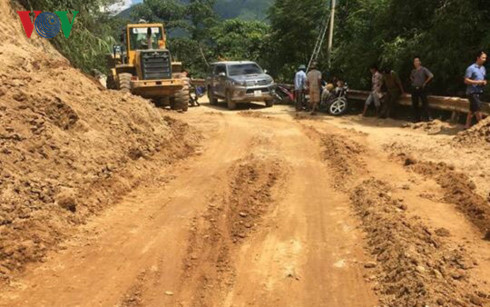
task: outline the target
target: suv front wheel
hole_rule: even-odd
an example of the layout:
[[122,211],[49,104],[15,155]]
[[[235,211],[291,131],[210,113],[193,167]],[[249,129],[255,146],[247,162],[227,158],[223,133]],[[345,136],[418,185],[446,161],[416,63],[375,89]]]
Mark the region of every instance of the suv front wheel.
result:
[[236,108],[236,101],[235,103],[232,99],[232,95],[230,91],[227,91],[226,94],[226,102],[229,110],[235,110]]
[[211,105],[217,105],[218,103],[218,101],[214,94],[212,87],[208,87],[208,92],[207,90],[208,96],[208,98]]

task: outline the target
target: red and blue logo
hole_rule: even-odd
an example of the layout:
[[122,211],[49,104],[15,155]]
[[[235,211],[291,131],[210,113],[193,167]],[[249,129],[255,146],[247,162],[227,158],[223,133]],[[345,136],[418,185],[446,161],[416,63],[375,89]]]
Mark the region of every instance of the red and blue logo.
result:
[[66,38],[70,36],[78,11],[72,11],[73,17],[70,23],[68,16],[68,11],[45,12],[37,11],[32,12],[34,16],[34,21],[31,20],[31,11],[16,11],[20,18],[27,37],[30,38],[34,29],[35,28],[38,35],[43,38],[50,39],[54,38],[61,30]]

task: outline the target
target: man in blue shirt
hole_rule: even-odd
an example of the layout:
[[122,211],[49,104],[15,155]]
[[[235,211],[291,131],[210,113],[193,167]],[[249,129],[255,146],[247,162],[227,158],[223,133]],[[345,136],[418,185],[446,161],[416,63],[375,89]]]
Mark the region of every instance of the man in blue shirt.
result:
[[479,122],[482,119],[481,108],[482,103],[480,99],[482,94],[483,94],[484,88],[487,84],[486,75],[486,70],[484,66],[483,66],[487,59],[487,55],[484,51],[480,51],[477,55],[476,63],[468,67],[466,71],[464,80],[467,87],[466,93],[470,102],[470,111],[468,114],[465,129],[470,129],[472,120],[474,114]]
[[296,110],[300,112],[303,108],[304,102],[304,96],[306,88],[306,81],[307,77],[305,71],[306,71],[306,67],[305,65],[301,65],[298,71],[295,76],[294,80],[295,90]]

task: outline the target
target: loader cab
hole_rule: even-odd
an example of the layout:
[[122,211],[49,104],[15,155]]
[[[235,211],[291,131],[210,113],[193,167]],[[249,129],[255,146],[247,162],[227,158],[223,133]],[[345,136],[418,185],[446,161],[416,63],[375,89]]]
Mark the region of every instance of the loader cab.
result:
[[165,35],[163,24],[128,24],[126,27],[125,39],[124,43],[126,47],[128,55],[128,62],[134,65],[137,52],[143,50],[153,50],[166,49],[166,33]]
[[163,27],[133,27],[128,29],[129,40],[128,50],[133,50],[156,49],[160,49],[164,46],[160,45],[163,44]]
[[163,24],[152,24],[142,23],[140,24],[130,24],[125,27],[124,32],[123,43],[125,51],[123,57],[125,66],[119,67],[118,72],[127,72],[132,74],[134,80],[151,80],[172,79],[172,67],[170,51],[166,47],[166,37]]

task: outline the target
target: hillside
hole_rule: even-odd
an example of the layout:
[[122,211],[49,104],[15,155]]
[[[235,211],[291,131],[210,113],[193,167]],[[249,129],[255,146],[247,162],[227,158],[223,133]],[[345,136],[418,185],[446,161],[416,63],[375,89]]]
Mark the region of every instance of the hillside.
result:
[[225,19],[238,18],[249,20],[257,19],[262,20],[266,19],[267,10],[272,4],[274,0],[218,0],[215,9],[218,14]]
[[[215,10],[217,14],[223,18],[228,19],[237,18],[249,20],[253,20],[255,19],[262,20],[266,19],[267,10],[273,2],[273,0],[218,0],[215,6]],[[119,17],[124,18],[130,18],[131,14],[132,8],[130,8],[125,10],[118,14]],[[180,0],[183,2],[188,2],[185,0]]]
[[46,253],[71,235],[75,226],[84,223],[87,218],[102,211],[139,184],[142,177],[148,176],[152,171],[188,155],[193,149],[186,137],[193,137],[187,126],[166,116],[146,100],[106,89],[71,66],[69,61],[58,53],[48,41],[34,34],[28,39],[9,0],[0,0],[0,8],[3,13],[0,17],[0,79],[0,225],[0,279],[7,279],[17,271],[22,270],[27,263],[41,261]]

